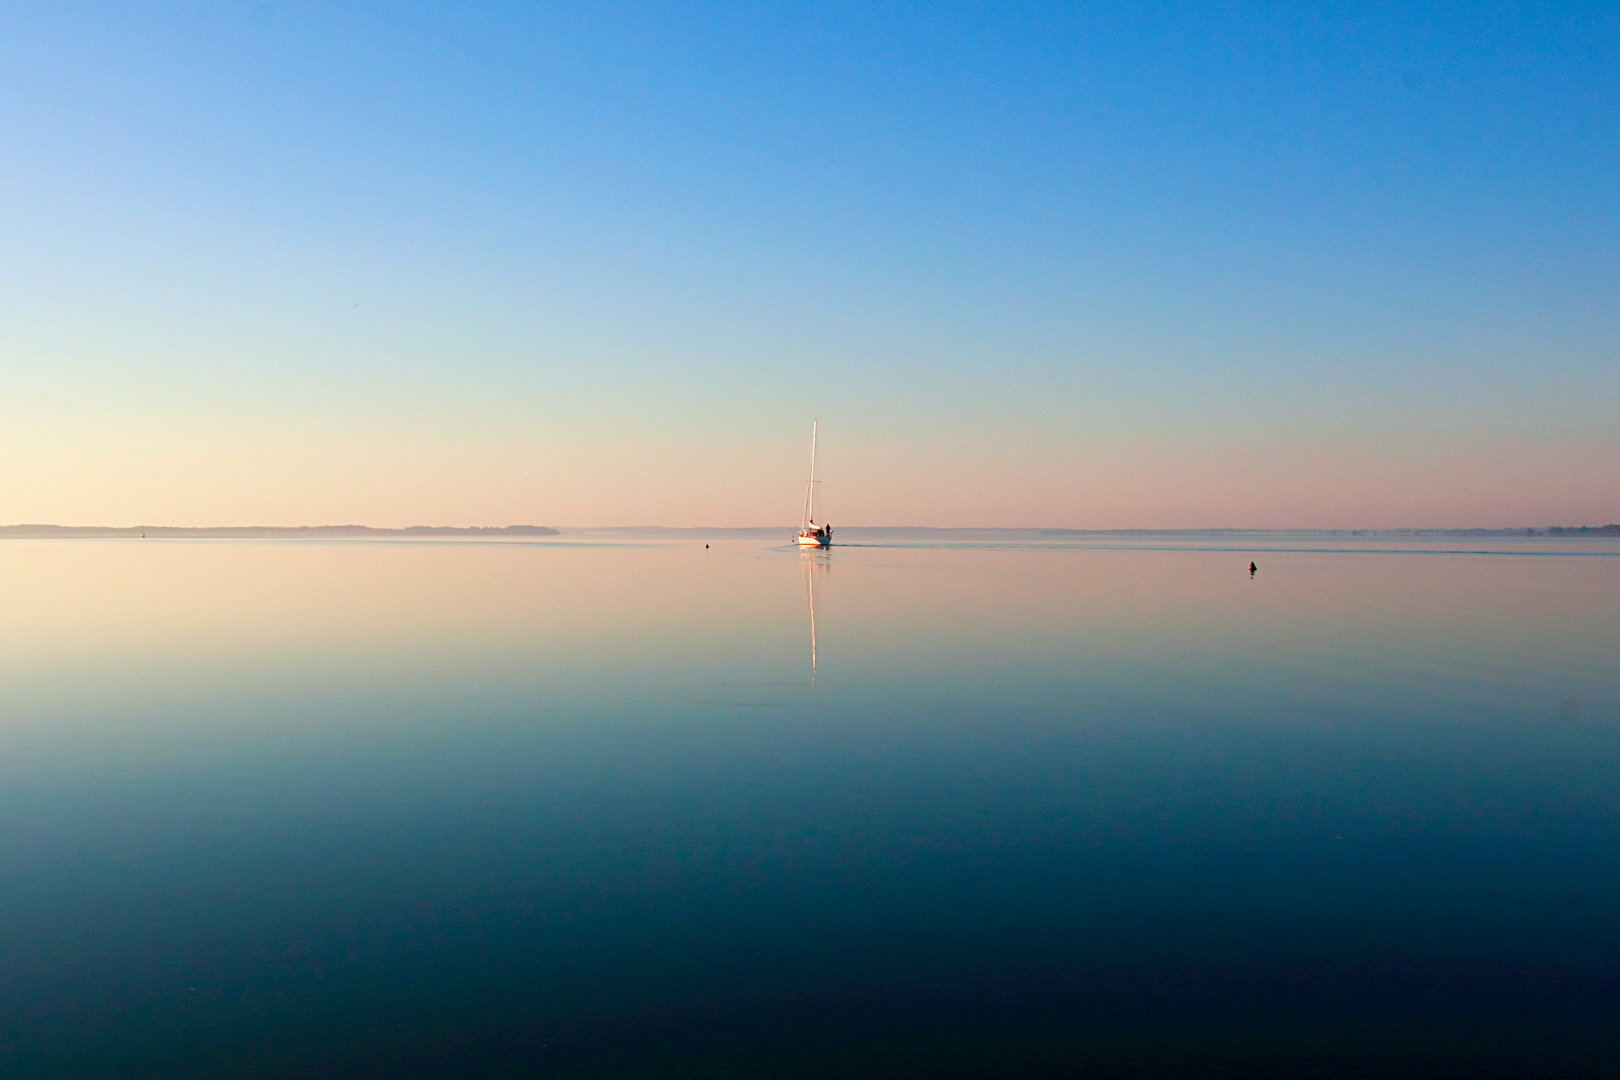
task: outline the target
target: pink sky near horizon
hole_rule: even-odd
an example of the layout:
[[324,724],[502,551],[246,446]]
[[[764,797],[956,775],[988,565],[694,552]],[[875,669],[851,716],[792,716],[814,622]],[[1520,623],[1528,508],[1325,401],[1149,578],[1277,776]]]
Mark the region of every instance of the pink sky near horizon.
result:
[[[553,431],[500,417],[429,427],[401,417],[371,417],[359,425],[223,416],[206,421],[57,423],[11,424],[0,435],[0,523],[87,525],[497,525],[738,527],[792,524],[803,498],[809,424],[701,429],[674,425],[636,432],[615,424]],[[941,427],[909,433],[856,428],[823,418],[817,517],[843,525],[1088,528],[1486,528],[1595,524],[1620,520],[1620,438],[1608,430],[1494,433],[1477,428],[1438,432],[1387,431],[1372,440],[1343,431],[1281,432],[1261,427],[1229,435],[1099,432]]]

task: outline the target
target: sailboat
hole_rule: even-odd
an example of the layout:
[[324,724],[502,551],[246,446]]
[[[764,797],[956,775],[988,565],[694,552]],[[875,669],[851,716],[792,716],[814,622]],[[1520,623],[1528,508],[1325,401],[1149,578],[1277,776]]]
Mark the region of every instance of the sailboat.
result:
[[825,524],[818,526],[813,519],[813,496],[816,482],[815,477],[815,467],[818,421],[813,420],[810,471],[803,517],[796,541],[800,547],[831,547],[832,527]]

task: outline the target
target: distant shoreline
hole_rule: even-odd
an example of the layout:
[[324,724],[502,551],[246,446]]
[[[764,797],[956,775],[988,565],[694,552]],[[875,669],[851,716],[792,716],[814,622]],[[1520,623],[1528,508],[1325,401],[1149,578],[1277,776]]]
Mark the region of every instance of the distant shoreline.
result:
[[0,527],[0,538],[40,539],[59,538],[143,538],[274,539],[454,537],[538,537],[559,535],[558,530],[545,526],[516,525],[500,527],[467,527],[415,526],[400,528],[378,528],[356,525],[276,527],[272,526],[218,527],[131,526],[127,527],[73,526],[23,524]]
[[[1478,528],[1282,529],[1254,528],[1116,529],[934,527],[922,526],[867,526],[850,524],[838,527],[837,534],[850,539],[875,539],[929,537],[959,540],[1185,538],[1225,537],[1235,539],[1273,537],[1408,538],[1464,537],[1508,539],[1549,536],[1620,536],[1620,526]],[[670,527],[666,526],[560,527],[560,533],[567,537],[661,539],[770,537],[795,531],[796,525],[765,527]]]

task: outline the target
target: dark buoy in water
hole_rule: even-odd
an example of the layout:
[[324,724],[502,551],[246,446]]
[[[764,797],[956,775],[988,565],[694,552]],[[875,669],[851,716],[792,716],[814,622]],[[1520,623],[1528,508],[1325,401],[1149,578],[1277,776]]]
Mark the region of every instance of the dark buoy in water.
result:
[[1250,576],[1253,577],[1257,570],[1257,566],[1252,560],[1249,567]]
[[706,543],[705,546],[705,550],[709,549],[710,545]]

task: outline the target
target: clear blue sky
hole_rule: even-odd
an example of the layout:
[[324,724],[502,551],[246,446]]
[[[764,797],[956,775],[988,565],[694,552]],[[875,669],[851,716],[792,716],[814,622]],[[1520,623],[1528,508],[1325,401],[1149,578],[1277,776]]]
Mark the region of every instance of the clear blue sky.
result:
[[796,518],[810,417],[822,419],[826,514],[835,522],[1104,527],[1510,525],[1620,520],[1620,5],[1356,4],[916,5],[15,4],[0,12],[0,522],[770,524]]

